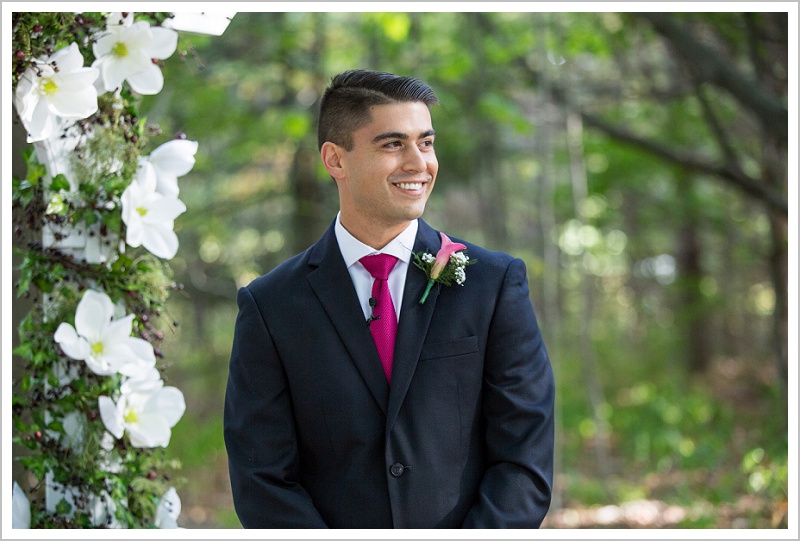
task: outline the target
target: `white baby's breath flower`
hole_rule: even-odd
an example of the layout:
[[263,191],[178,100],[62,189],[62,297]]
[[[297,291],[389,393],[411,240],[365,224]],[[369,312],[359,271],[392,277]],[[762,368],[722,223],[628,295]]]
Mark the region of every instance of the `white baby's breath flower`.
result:
[[460,266],[464,266],[469,258],[463,253],[461,252],[456,252],[451,255],[451,261],[457,265]]
[[464,283],[466,278],[465,271],[463,267],[457,267],[454,272],[456,283],[460,285]]

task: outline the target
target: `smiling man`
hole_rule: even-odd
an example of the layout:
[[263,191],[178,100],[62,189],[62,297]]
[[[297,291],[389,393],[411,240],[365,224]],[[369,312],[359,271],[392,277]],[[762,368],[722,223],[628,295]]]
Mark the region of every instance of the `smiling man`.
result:
[[[235,508],[246,528],[538,528],[549,509],[552,485],[554,384],[551,367],[529,296],[525,265],[521,260],[462,241],[452,241],[420,220],[438,172],[430,107],[438,102],[433,90],[419,79],[357,69],[335,76],[322,98],[318,133],[321,161],[339,189],[340,211],[318,243],[240,290],[225,405],[224,429]],[[440,249],[465,251],[473,261],[456,286],[438,282],[423,298],[430,276],[415,264],[415,255],[436,254]]]

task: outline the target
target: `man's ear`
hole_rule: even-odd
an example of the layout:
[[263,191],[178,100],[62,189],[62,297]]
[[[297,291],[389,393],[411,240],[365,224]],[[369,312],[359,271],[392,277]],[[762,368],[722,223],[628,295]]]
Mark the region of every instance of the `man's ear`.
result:
[[342,159],[346,151],[340,146],[328,141],[323,144],[320,150],[320,153],[323,165],[332,178],[337,181],[344,177],[345,171]]

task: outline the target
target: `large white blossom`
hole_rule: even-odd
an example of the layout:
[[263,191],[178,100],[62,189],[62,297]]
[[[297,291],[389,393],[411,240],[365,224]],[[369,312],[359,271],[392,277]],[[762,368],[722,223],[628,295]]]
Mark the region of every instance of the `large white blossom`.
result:
[[17,482],[13,482],[12,510],[12,528],[17,529],[30,529],[31,515],[30,503],[23,489],[19,486]]
[[122,389],[119,399],[115,402],[109,396],[99,396],[98,401],[100,415],[107,430],[118,439],[127,431],[132,446],[141,448],[166,447],[171,439],[171,429],[181,418],[185,410],[185,403],[183,395],[179,389],[169,386],[158,386],[154,389]]
[[177,520],[181,512],[181,501],[174,487],[171,487],[162,498],[158,504],[154,523],[157,528],[166,529],[181,529],[177,524]]
[[22,122],[26,129],[28,142],[41,141],[51,136],[60,125],[61,120],[78,120],[87,118],[98,110],[97,93],[94,84],[100,73],[96,67],[83,67],[83,58],[77,44],[73,43],[57,51],[48,58],[36,60],[25,72],[17,85],[15,96],[15,104]]
[[179,244],[177,236],[173,230],[175,219],[186,210],[185,204],[174,196],[166,196],[157,192],[157,176],[154,167],[140,166],[136,177],[121,195],[122,211],[122,219],[126,225],[126,243],[133,247],[143,246],[159,258],[170,259],[176,255]]
[[153,63],[153,59],[166,59],[176,51],[178,34],[175,30],[161,27],[151,27],[147,21],[133,22],[133,13],[128,13],[124,18],[121,13],[108,14],[106,31],[93,45],[93,51],[96,59],[92,66],[100,69],[100,83],[105,91],[115,91],[126,80],[133,91],[145,95],[151,95],[159,93],[163,87],[164,80],[160,68]]
[[195,155],[198,149],[198,143],[194,141],[175,139],[162,144],[152,151],[143,162],[155,168],[157,183],[156,191],[168,197],[175,197],[179,196],[178,178],[188,173],[195,164]]
[[77,360],[83,360],[92,371],[99,375],[112,375],[118,373],[128,376],[135,376],[153,367],[156,361],[152,345],[145,340],[131,336],[134,315],[130,314],[118,319],[113,319],[115,308],[110,298],[104,293],[87,289],[78,305],[75,316],[75,326],[62,322],[57,329],[54,338],[66,355]]

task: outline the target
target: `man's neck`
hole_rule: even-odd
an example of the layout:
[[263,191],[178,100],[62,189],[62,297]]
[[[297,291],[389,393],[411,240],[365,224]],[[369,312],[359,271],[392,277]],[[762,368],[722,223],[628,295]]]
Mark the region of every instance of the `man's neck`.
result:
[[349,223],[345,217],[340,215],[340,223],[351,235],[361,242],[377,250],[381,250],[390,242],[404,231],[412,221],[399,222],[391,225],[367,224],[361,227],[357,227],[356,224]]

